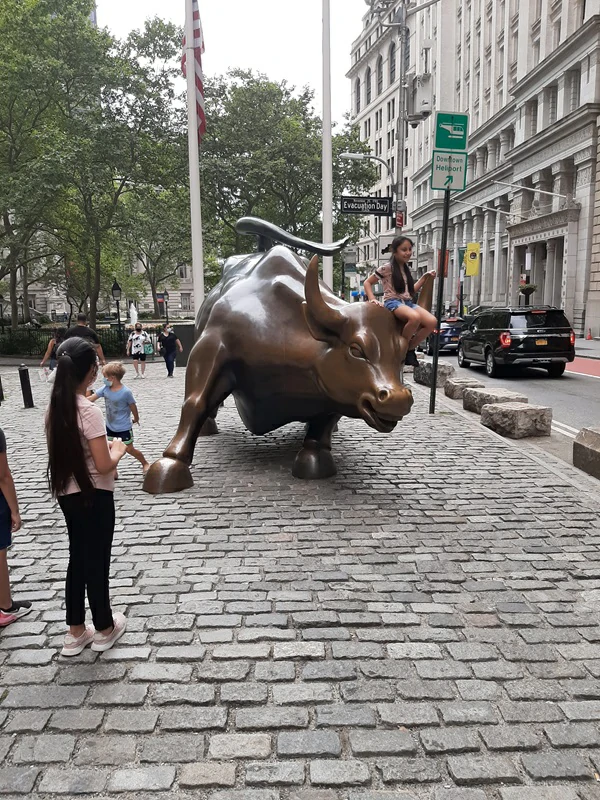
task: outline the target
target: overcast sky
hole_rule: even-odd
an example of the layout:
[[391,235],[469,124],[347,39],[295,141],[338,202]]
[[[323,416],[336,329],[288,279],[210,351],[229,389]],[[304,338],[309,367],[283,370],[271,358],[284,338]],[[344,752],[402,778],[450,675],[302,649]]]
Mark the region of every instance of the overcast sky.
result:
[[[199,0],[206,47],[203,65],[206,74],[221,74],[231,67],[251,68],[264,73],[271,79],[284,79],[299,87],[309,84],[316,92],[316,111],[321,112],[321,70],[322,0]],[[350,65],[350,49],[352,41],[361,33],[363,13],[368,10],[364,0],[331,0],[332,90],[332,111],[334,121],[341,122],[345,113],[350,110],[350,83],[344,76]],[[147,17],[162,16],[184,27],[185,0],[97,0],[98,24],[121,38],[131,30],[141,27]]]

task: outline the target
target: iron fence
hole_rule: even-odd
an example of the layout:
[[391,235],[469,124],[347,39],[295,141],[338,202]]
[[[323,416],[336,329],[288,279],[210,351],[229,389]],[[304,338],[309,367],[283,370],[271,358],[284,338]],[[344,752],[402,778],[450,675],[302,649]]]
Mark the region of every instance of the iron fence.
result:
[[[6,328],[0,332],[0,356],[12,356],[43,357],[52,336],[52,329],[21,328],[16,331]],[[96,330],[104,353],[107,358],[124,358],[126,353],[126,345],[129,332],[122,328],[120,332],[117,326],[109,328],[100,328]],[[151,339],[153,347],[153,354],[146,357],[151,360],[157,357],[157,338],[162,329],[158,326],[144,329]]]

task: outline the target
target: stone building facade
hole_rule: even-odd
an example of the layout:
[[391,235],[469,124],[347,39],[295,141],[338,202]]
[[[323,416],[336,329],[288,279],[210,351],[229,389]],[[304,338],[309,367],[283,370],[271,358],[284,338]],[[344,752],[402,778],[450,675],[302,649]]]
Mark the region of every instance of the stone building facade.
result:
[[[600,111],[600,0],[446,0],[414,15],[410,21],[410,52],[407,56],[408,73],[430,73],[436,109],[470,113],[470,127],[467,190],[453,195],[449,240],[450,257],[446,301],[455,303],[459,278],[459,250],[469,242],[481,243],[482,267],[479,277],[465,279],[465,298],[472,305],[518,304],[520,278],[538,286],[531,302],[563,306],[578,335],[590,328],[596,336],[600,330],[600,274],[592,244],[598,152],[598,115]],[[416,240],[416,265],[419,271],[435,266],[441,240],[442,193],[429,189],[434,117],[409,132],[405,157],[409,224],[407,230]],[[379,96],[369,104],[357,105],[357,78],[364,82],[367,69],[389,50],[388,40],[396,35],[390,29],[377,36],[378,23],[365,17],[366,28],[352,46],[353,116],[376,151],[372,123],[386,98]],[[399,94],[398,81],[387,89],[390,98]],[[361,46],[367,50],[357,59]]]

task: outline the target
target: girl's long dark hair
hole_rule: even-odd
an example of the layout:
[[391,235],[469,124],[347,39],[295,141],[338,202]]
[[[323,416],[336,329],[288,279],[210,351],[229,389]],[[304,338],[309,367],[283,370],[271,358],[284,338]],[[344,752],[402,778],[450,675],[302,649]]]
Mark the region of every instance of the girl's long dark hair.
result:
[[96,351],[90,342],[80,337],[72,337],[61,344],[57,351],[57,367],[46,422],[46,432],[49,456],[48,467],[48,480],[53,496],[63,494],[72,478],[76,481],[81,492],[86,494],[94,488],[86,462],[78,421],[78,411],[77,390],[96,361]]
[[391,248],[392,255],[390,262],[392,269],[392,281],[395,289],[398,294],[403,294],[406,290],[406,283],[404,277],[405,272],[408,284],[408,290],[412,297],[415,293],[414,286],[415,282],[410,270],[406,265],[403,271],[395,258],[395,253],[398,247],[408,241],[413,247],[413,242],[409,237],[403,236],[399,236],[392,241]]

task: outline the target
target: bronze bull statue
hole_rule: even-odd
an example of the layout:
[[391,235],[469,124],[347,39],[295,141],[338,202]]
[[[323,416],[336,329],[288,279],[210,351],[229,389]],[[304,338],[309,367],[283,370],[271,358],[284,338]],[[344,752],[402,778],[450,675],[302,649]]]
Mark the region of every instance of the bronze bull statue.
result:
[[[232,393],[244,425],[254,434],[262,435],[294,421],[306,423],[306,437],[293,465],[293,476],[304,479],[327,478],[337,473],[331,450],[332,433],[340,417],[362,418],[373,429],[388,434],[410,410],[413,402],[411,390],[402,384],[402,369],[408,344],[394,315],[381,306],[369,303],[347,303],[335,296],[319,279],[317,255],[308,264],[282,245],[271,246],[274,239],[319,254],[331,254],[342,248],[346,241],[327,246],[302,241],[260,220],[246,218],[238,222],[240,232],[258,234],[268,251],[230,259],[224,267],[222,279],[206,298],[197,317],[196,340],[187,365],[184,404],[176,434],[160,459],[152,465],[144,480],[144,490],[154,494],[180,491],[193,485],[190,469],[197,437],[217,433],[215,418],[220,405]],[[419,305],[431,307],[433,279],[428,279],[420,294]]]

